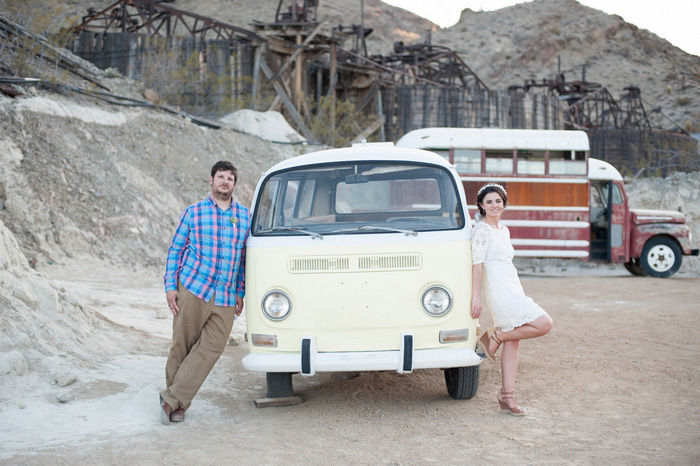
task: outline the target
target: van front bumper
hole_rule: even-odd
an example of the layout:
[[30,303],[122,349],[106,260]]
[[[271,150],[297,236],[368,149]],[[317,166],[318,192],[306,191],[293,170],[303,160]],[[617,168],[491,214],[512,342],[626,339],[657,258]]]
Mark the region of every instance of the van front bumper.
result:
[[301,351],[292,353],[250,353],[241,360],[244,368],[251,371],[272,372],[299,372],[303,375],[310,376],[318,372],[386,371],[394,370],[400,373],[408,373],[415,369],[447,368],[472,366],[480,364],[482,359],[474,350],[466,348],[453,348],[413,350],[412,335],[404,335],[401,349],[393,351],[355,352],[317,352],[314,337],[306,337],[302,340]]

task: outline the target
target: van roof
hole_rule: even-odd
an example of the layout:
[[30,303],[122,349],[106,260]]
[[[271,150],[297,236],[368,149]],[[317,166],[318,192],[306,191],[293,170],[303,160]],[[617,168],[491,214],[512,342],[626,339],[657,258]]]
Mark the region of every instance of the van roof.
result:
[[440,149],[461,148],[507,150],[512,149],[556,150],[569,150],[586,151],[590,149],[588,137],[584,131],[572,130],[538,130],[516,129],[482,128],[444,128],[425,128],[412,131],[404,135],[397,143],[397,147],[412,147],[424,149]]
[[353,147],[324,150],[301,155],[279,162],[264,173],[274,172],[300,166],[353,161],[384,161],[428,163],[442,166],[449,169],[454,166],[439,155],[428,151],[403,147],[395,147],[393,143],[364,143],[351,146]]

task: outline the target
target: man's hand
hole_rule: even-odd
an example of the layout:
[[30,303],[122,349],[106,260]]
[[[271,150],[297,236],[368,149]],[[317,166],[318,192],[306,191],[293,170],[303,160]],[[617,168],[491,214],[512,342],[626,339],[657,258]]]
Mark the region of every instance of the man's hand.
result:
[[244,305],[244,299],[238,296],[236,296],[236,307],[235,314],[236,316],[240,316],[242,312]]
[[166,293],[166,300],[170,309],[174,316],[178,315],[180,310],[177,304],[177,297],[178,293],[177,290],[172,290],[167,292]]

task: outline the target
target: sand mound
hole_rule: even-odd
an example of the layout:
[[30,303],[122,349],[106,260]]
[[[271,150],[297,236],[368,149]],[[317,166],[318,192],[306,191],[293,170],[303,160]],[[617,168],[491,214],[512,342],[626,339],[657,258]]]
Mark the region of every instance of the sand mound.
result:
[[[0,383],[8,388],[15,378],[32,372],[49,370],[54,373],[71,370],[77,365],[91,367],[107,355],[114,354],[117,347],[113,338],[111,325],[83,307],[75,297],[50,281],[43,275],[31,269],[14,236],[0,220]],[[4,389],[1,397],[10,396],[11,390]]]
[[301,142],[306,140],[294,130],[280,113],[275,111],[258,112],[253,110],[246,109],[242,109],[225,116],[218,121],[230,126],[239,131],[259,137],[268,141],[284,143],[292,143]]

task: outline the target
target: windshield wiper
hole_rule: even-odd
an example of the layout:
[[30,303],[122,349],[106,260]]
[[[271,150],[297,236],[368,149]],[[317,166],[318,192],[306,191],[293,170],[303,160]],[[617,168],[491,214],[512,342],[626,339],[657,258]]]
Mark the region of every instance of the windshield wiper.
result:
[[367,226],[369,225],[356,228],[352,228],[337,230],[331,233],[341,233],[357,231],[374,231],[372,230],[381,231],[386,231],[391,232],[402,233],[408,236],[417,236],[416,232],[412,230],[397,229],[393,228],[376,226]]
[[309,235],[313,237],[313,239],[318,239],[322,240],[323,236],[319,233],[302,228],[292,227],[276,227],[268,231],[276,232],[281,231],[291,231],[300,232]]

